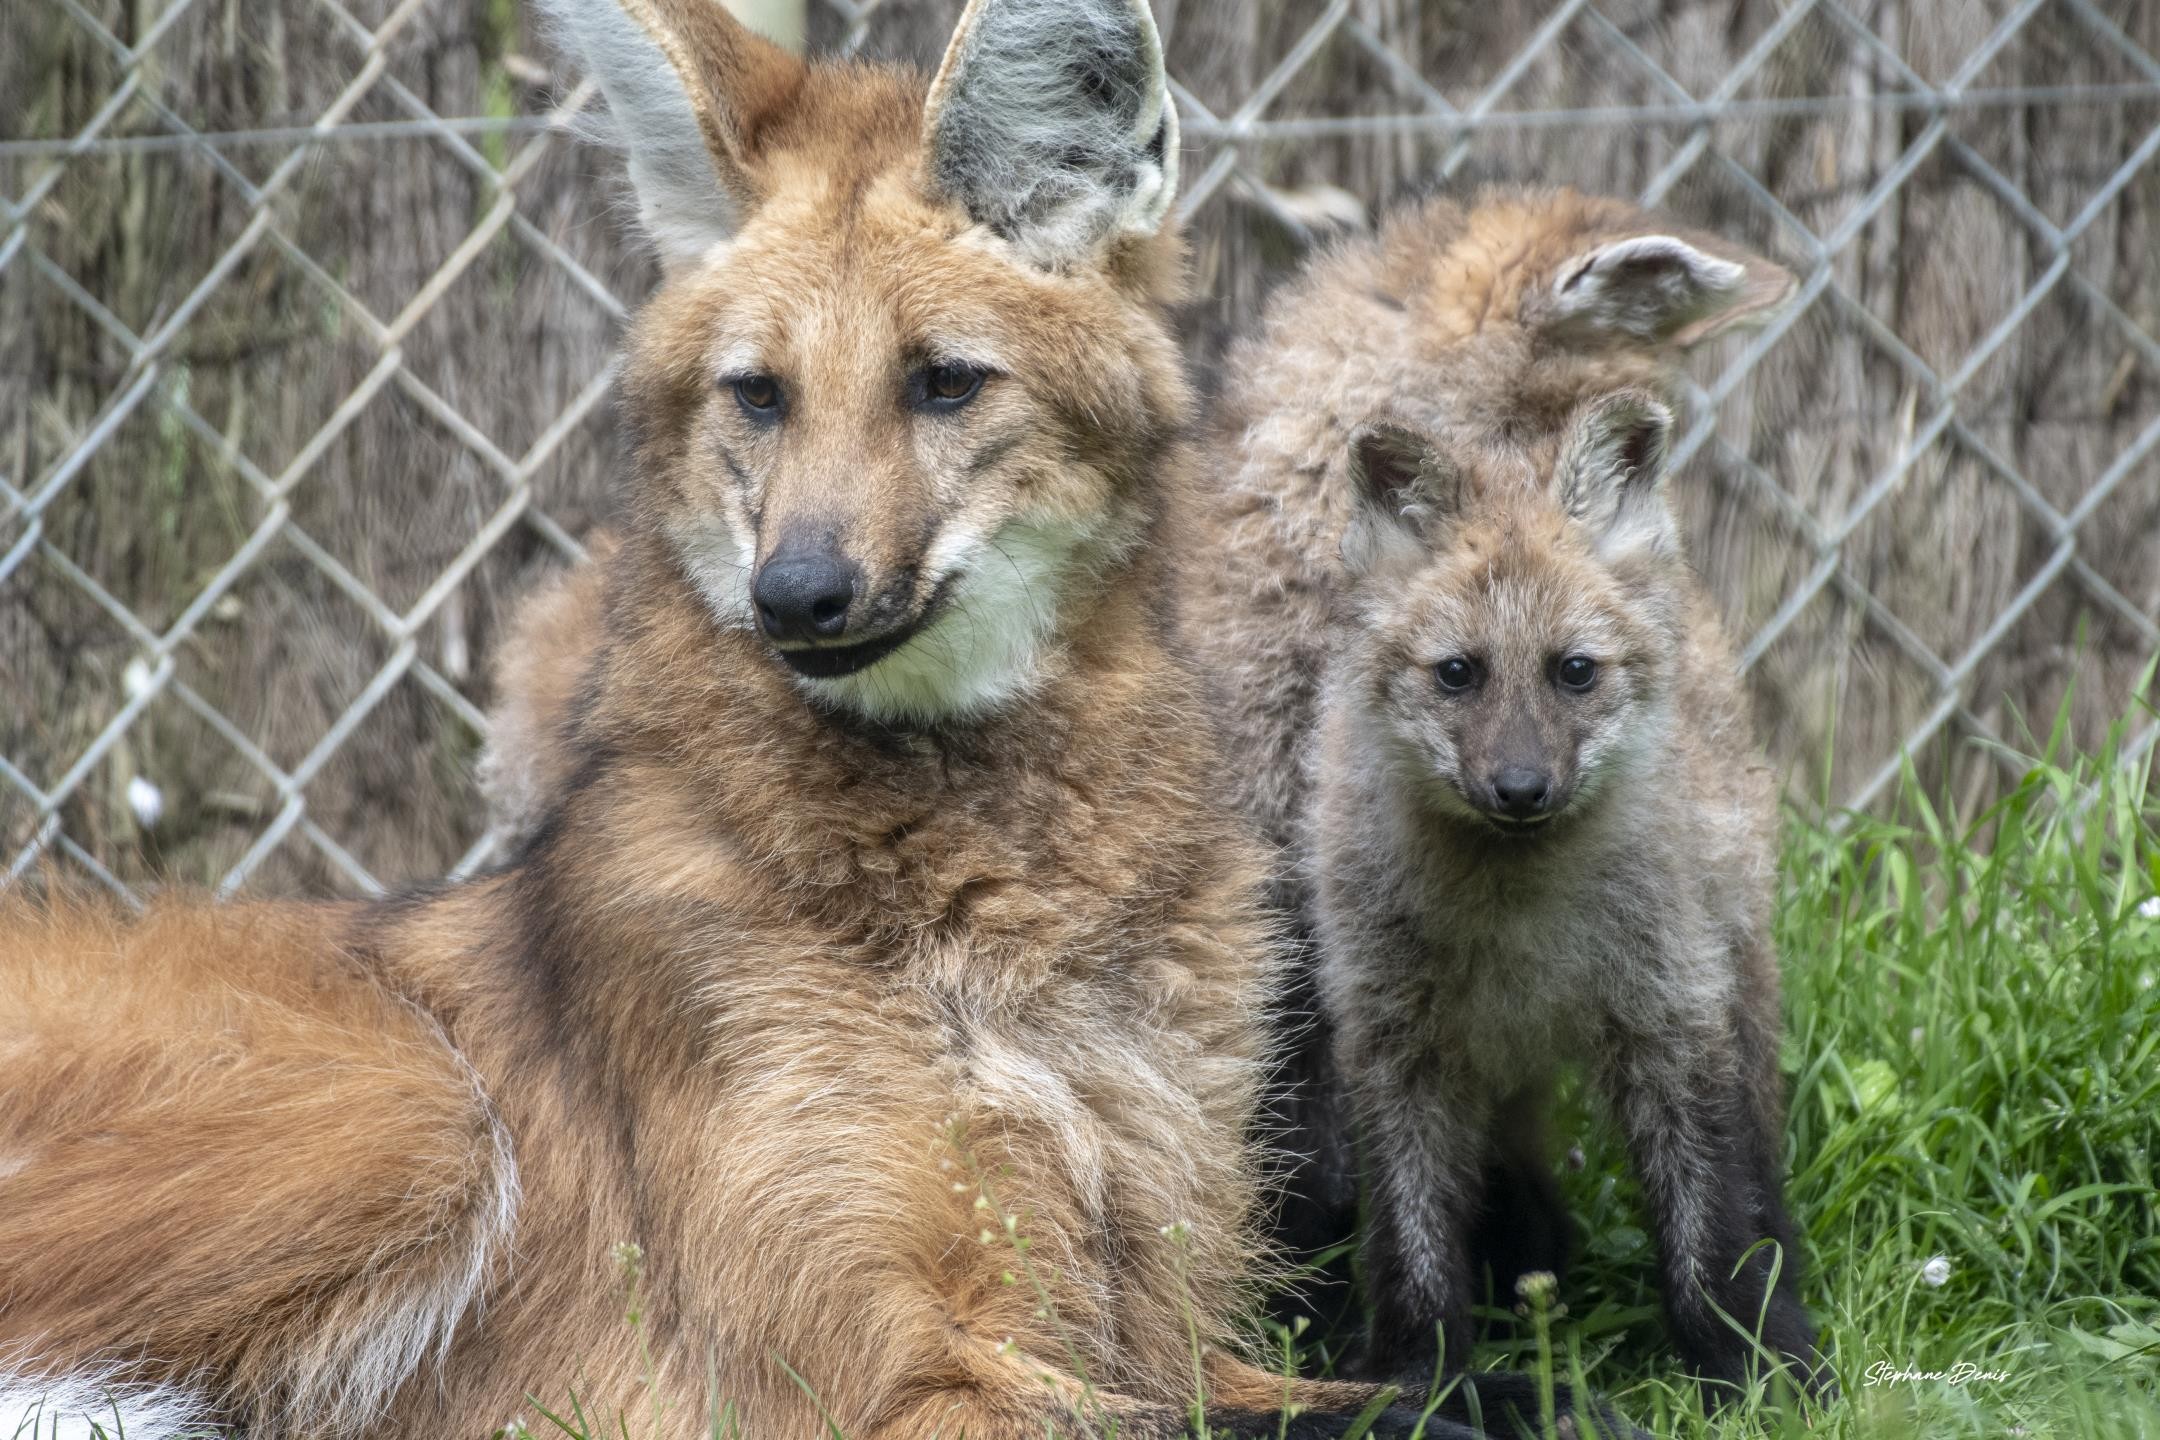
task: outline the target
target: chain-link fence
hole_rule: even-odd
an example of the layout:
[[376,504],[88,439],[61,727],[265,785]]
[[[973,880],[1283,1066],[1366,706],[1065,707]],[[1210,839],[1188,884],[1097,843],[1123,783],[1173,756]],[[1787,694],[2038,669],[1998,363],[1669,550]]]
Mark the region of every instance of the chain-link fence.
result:
[[[123,890],[156,874],[239,887],[356,890],[478,866],[489,856],[469,772],[485,726],[487,652],[504,605],[601,519],[616,447],[607,399],[619,326],[652,277],[619,235],[615,165],[563,133],[593,94],[508,0],[5,0],[0,16],[0,863],[16,874],[51,853]],[[1977,798],[2060,710],[2086,743],[2128,706],[2160,624],[2160,4],[2137,0],[1158,0],[1188,147],[1184,201],[1202,294],[1185,321],[1202,373],[1269,284],[1316,239],[1408,185],[1542,179],[1633,195],[1777,255],[1802,277],[1799,303],[1768,330],[1706,358],[1679,456],[1691,545],[1743,646],[1765,732],[1799,797],[1865,807],[1912,753],[1930,779]],[[951,0],[809,0],[812,48],[932,61],[958,7]]]

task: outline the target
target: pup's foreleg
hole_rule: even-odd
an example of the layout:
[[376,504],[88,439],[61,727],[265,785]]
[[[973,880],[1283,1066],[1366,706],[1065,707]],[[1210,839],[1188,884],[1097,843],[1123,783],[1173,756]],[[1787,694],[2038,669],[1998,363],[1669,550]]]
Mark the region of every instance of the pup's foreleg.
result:
[[1759,1133],[1765,1116],[1751,1103],[1728,1034],[1677,1033],[1633,1036],[1617,1048],[1608,1077],[1609,1090],[1641,1179],[1660,1253],[1665,1305],[1675,1342],[1684,1359],[1707,1381],[1738,1387],[1766,1365],[1783,1365],[1799,1383],[1815,1388],[1822,1373],[1813,1326],[1797,1298],[1798,1254],[1780,1192],[1762,1157],[1777,1152],[1777,1137]]
[[1410,1380],[1430,1376],[1440,1361],[1451,1374],[1466,1365],[1473,1338],[1472,1307],[1477,1296],[1469,1236],[1479,1207],[1487,1144],[1488,1107],[1443,1081],[1425,1057],[1367,1054],[1349,1059],[1345,1068],[1352,1076],[1371,1205],[1361,1259],[1373,1318],[1363,1368],[1372,1376]]

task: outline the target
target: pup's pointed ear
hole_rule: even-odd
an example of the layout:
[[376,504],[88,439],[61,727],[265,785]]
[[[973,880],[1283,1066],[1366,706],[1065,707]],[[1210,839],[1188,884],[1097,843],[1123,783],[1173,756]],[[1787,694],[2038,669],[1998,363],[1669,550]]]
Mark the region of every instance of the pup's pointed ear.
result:
[[1037,264],[1053,268],[1090,258],[1104,241],[1119,234],[1153,234],[1163,225],[1175,198],[1179,153],[1178,121],[1169,96],[1160,39],[1146,0],[970,0],[929,93],[924,120],[929,189],[962,204],[972,219],[1006,238]]
[[732,234],[743,213],[761,198],[753,166],[760,127],[794,95],[804,76],[804,62],[742,26],[715,0],[539,0],[569,48],[579,54],[607,98],[609,111],[602,138],[626,151],[643,227],[669,269],[692,262]]
[[1607,241],[1571,258],[1558,269],[1547,294],[1537,301],[1543,328],[1569,336],[1594,335],[1690,347],[1733,329],[1766,323],[1795,290],[1794,277],[1782,267],[1735,247],[1663,233],[1644,233]]
[[1392,417],[1375,417],[1360,425],[1351,438],[1347,471],[1356,507],[1342,542],[1342,560],[1353,573],[1366,573],[1393,556],[1415,557],[1426,553],[1461,515],[1467,498],[1464,480],[1429,434]]
[[1665,476],[1674,418],[1668,406],[1646,392],[1624,391],[1593,401],[1573,422],[1561,455],[1558,493],[1564,509],[1594,535],[1599,552],[1609,558],[1627,552],[1678,553],[1679,530],[1665,499]]

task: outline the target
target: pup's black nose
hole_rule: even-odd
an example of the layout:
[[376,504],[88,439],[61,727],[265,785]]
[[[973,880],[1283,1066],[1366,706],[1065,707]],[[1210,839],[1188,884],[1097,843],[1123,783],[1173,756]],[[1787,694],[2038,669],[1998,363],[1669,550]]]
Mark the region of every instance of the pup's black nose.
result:
[[777,554],[760,567],[753,585],[753,598],[761,627],[770,638],[779,641],[838,638],[847,630],[849,612],[857,589],[857,568],[835,551],[806,555]]
[[1527,819],[1543,813],[1548,806],[1551,794],[1550,776],[1542,770],[1524,766],[1509,766],[1498,771],[1490,782],[1497,810],[1513,819]]

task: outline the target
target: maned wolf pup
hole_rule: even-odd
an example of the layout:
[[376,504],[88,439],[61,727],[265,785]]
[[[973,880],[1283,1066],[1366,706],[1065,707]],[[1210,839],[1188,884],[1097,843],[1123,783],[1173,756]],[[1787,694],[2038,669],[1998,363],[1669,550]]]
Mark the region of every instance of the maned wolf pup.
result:
[[1289,1146],[1305,1158],[1291,1173],[1284,1239],[1307,1255],[1345,1238],[1357,1227],[1358,1187],[1330,1014],[1317,998],[1312,947],[1314,874],[1309,862],[1314,733],[1346,585],[1338,550],[1356,504],[1348,473],[1352,433],[1367,415],[1390,410],[1485,438],[1499,456],[1547,447],[1583,396],[1629,387],[1663,390],[1676,351],[1768,316],[1791,290],[1791,277],[1778,266],[1623,203],[1562,190],[1494,189],[1467,205],[1440,197],[1396,208],[1373,235],[1337,242],[1273,297],[1260,326],[1229,355],[1215,426],[1222,456],[1192,565],[1181,579],[1183,635],[1220,693],[1237,803],[1278,851],[1296,858],[1276,871],[1275,898],[1299,939],[1286,1010],[1313,1015],[1311,1024],[1282,1028]]
[[[625,534],[604,568],[605,621],[572,717],[573,774],[515,864],[475,882],[369,904],[164,905],[128,922],[62,900],[0,912],[0,1415],[104,1421],[146,1440],[217,1420],[259,1437],[485,1433],[538,1397],[686,1437],[725,1399],[751,1434],[1018,1437],[1088,1428],[1160,1437],[1201,1419],[1218,1433],[1310,1435],[1342,1435],[1376,1391],[1282,1379],[1234,1358],[1232,1320],[1247,1296],[1255,1185],[1241,1137],[1254,1108],[1264,978],[1258,856],[1211,798],[1222,785],[1195,681],[1160,636],[1191,402],[1163,316],[1183,277],[1170,214],[1178,147],[1153,21],[1138,0],[972,0],[937,79],[860,66],[808,67],[752,37],[705,0],[553,0],[631,139],[634,181],[668,278],[630,337],[624,404],[639,439]],[[612,1246],[642,1244],[641,1330],[627,1328]],[[1409,1435],[1417,1412],[1395,1407],[1375,1433]]]
[[1551,1066],[1563,1057],[1587,1061],[1629,1141],[1659,1240],[1668,1315],[1683,1356],[1709,1380],[1742,1382],[1755,1354],[1755,1324],[1770,1355],[1815,1379],[1814,1332],[1796,1295],[1797,1247],[1782,1201],[1778,968],[1768,929],[1775,854],[1775,788],[1753,742],[1728,646],[1688,565],[1662,491],[1672,411],[1650,391],[1622,388],[1555,409],[1546,430],[1371,425],[1354,440],[1351,476],[1360,509],[1343,544],[1355,620],[1325,687],[1313,823],[1322,988],[1371,1169],[1372,1219],[1366,1254],[1378,1364],[1426,1363],[1437,1327],[1452,1354],[1467,1346],[1480,1262],[1507,1286],[1524,1271],[1563,1267],[1567,1237],[1544,1138]]
[[[1683,1356],[1710,1379],[1742,1379],[1759,1317],[1765,1346],[1814,1377],[1814,1333],[1796,1295],[1797,1248],[1781,1200],[1778,976],[1767,924],[1774,867],[1774,785],[1752,741],[1732,662],[1663,499],[1674,352],[1708,334],[1767,314],[1791,289],[1784,271],[1707,238],[1679,233],[1628,206],[1561,193],[1492,196],[1470,211],[1437,201],[1398,216],[1369,247],[1317,268],[1268,333],[1283,339],[1247,382],[1350,371],[1329,422],[1266,416],[1254,441],[1301,462],[1245,471],[1244,484],[1276,476],[1267,526],[1340,539],[1341,572],[1325,588],[1336,626],[1276,637],[1278,648],[1333,641],[1299,673],[1320,678],[1318,745],[1303,776],[1271,776],[1309,854],[1320,991],[1369,1166],[1370,1224],[1363,1258],[1375,1311],[1368,1363],[1386,1372],[1427,1367],[1438,1338],[1455,1364],[1468,1353],[1479,1264],[1507,1290],[1524,1270],[1562,1268],[1567,1239],[1543,1139],[1551,1067],[1563,1057],[1589,1063],[1632,1144],[1662,1253],[1668,1311]],[[1360,305],[1398,316],[1401,351],[1331,356]],[[1319,453],[1361,402],[1377,399],[1388,417],[1343,438],[1340,459]]]

